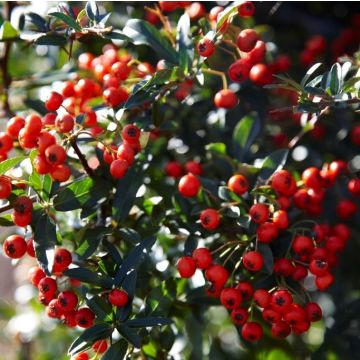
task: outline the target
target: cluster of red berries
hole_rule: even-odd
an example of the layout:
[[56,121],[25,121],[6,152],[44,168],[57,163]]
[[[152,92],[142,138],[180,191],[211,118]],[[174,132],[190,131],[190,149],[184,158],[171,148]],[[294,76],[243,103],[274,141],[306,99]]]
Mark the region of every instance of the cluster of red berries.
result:
[[201,176],[203,173],[203,169],[202,164],[196,161],[187,161],[183,167],[179,162],[175,161],[171,161],[166,164],[165,169],[166,174],[170,177],[177,178],[181,177],[185,173],[191,173],[195,175]]
[[[214,263],[212,253],[206,248],[197,248],[191,256],[182,257],[178,263],[178,270],[181,277],[188,278],[192,277],[197,269],[205,270],[204,275],[210,285],[207,290],[209,296],[218,297],[223,305],[231,311],[231,317],[235,324],[242,326],[242,334],[245,340],[256,341],[263,335],[262,325],[248,320],[252,299],[261,308],[263,320],[271,323],[272,334],[276,337],[286,337],[292,332],[298,335],[308,330],[311,322],[321,320],[321,310],[317,303],[310,302],[303,306],[293,303],[298,294],[286,289],[286,281],[303,282],[305,278],[311,279],[318,290],[323,291],[334,283],[333,269],[338,263],[338,257],[344,249],[351,234],[349,227],[345,224],[339,223],[333,226],[317,223],[306,216],[319,216],[322,212],[322,203],[326,194],[326,189],[334,185],[338,177],[348,175],[347,163],[339,160],[326,165],[320,170],[312,166],[303,171],[301,182],[297,183],[289,171],[281,170],[274,173],[265,187],[272,192],[272,200],[264,196],[261,203],[256,196],[248,211],[249,220],[257,226],[254,234],[247,234],[250,242],[234,241],[223,245],[215,251],[234,246],[243,247],[242,256],[236,259],[232,283],[236,282],[236,271],[241,263],[246,275],[251,279],[263,269],[265,261],[261,250],[257,250],[257,244],[270,244],[277,241],[283,232],[291,233],[291,240],[285,253],[275,258],[272,273],[277,277],[284,280],[281,287],[277,286],[273,290],[259,289],[255,291],[250,281],[241,281],[235,286],[229,287],[225,286],[229,279],[229,272],[225,266]],[[221,210],[207,208],[200,213],[200,224],[205,230],[214,231],[221,226]],[[182,177],[179,182],[179,192],[186,197],[195,197],[201,187],[201,182],[195,175],[189,174]],[[239,196],[249,193],[250,188],[248,179],[239,173],[228,179],[227,188]],[[357,211],[356,204],[351,200],[340,200],[336,210],[340,219],[348,221]],[[360,179],[355,178],[348,181],[348,190],[353,195],[360,195]],[[297,222],[291,220],[288,213],[293,206],[301,210],[304,218]],[[299,228],[300,223],[306,226]],[[249,302],[247,306],[243,304]]]
[[92,354],[93,353],[96,359],[97,359],[99,355],[105,353],[108,348],[108,342],[105,340],[98,340],[91,346],[92,352],[83,352],[79,353],[72,357],[71,356],[71,360],[88,360],[93,359]]
[[124,177],[127,172],[129,168],[134,162],[136,154],[141,150],[141,146],[139,141],[140,135],[140,130],[137,126],[132,124],[128,124],[122,129],[121,136],[123,141],[118,147],[114,144],[104,146],[101,142],[98,146],[103,152],[103,158],[104,162],[110,165],[110,172],[113,178],[118,179]]

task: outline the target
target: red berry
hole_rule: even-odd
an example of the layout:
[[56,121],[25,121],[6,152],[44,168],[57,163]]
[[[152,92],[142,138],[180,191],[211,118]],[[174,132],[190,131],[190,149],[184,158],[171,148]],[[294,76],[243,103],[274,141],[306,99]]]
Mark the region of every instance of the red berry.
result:
[[310,322],[306,320],[293,326],[292,329],[293,333],[298,336],[307,331],[310,327]]
[[249,213],[251,220],[256,223],[263,223],[268,220],[269,216],[269,210],[268,206],[264,204],[259,203],[251,206]]
[[288,214],[286,211],[282,210],[277,210],[279,211],[274,212],[273,217],[273,222],[279,230],[280,229],[284,229],[288,228],[289,224],[289,221]]
[[111,71],[116,77],[117,78],[121,80],[125,80],[128,78],[131,71],[131,68],[126,64],[128,63],[119,62],[115,62],[111,67]]
[[253,16],[255,12],[255,7],[252,1],[243,1],[238,7],[238,15],[245,18]]
[[201,212],[200,216],[200,220],[201,224],[205,229],[210,230],[215,230],[220,224],[220,217],[217,210],[213,209],[206,209]]
[[329,267],[327,262],[319,259],[314,259],[310,262],[309,267],[309,269],[311,273],[317,276],[321,276],[326,274],[328,270]]
[[177,178],[181,177],[183,173],[183,171],[182,167],[180,163],[176,161],[172,161],[168,163],[167,164],[165,167],[165,171],[167,175],[167,176]]
[[28,226],[31,222],[32,217],[32,213],[20,213],[16,211],[14,211],[11,216],[13,221],[17,226],[22,227]]
[[50,126],[55,125],[55,122],[57,115],[56,113],[48,113],[43,117],[42,121],[44,126]]
[[230,189],[232,191],[238,195],[241,195],[247,192],[249,188],[249,185],[247,179],[242,175],[238,175],[233,175],[228,181],[227,185]]
[[72,291],[64,291],[59,294],[57,300],[58,298],[59,305],[63,312],[69,312],[75,309],[78,303],[78,298],[76,294]]
[[65,150],[62,146],[55,144],[50,146],[45,150],[45,154],[46,160],[49,164],[54,165],[59,165],[64,163],[66,159],[66,154]]
[[110,173],[114,179],[120,179],[124,177],[128,171],[129,165],[127,161],[121,159],[117,159],[112,162],[110,166]]
[[92,346],[92,347],[97,354],[104,354],[108,347],[106,340],[97,340]]
[[45,277],[41,279],[38,284],[38,288],[41,293],[47,296],[49,296],[54,295],[57,290],[57,284],[55,280],[53,278],[49,277]]
[[130,143],[137,143],[140,137],[140,129],[136,126],[132,124],[128,124],[122,129],[121,133],[122,139]]
[[216,107],[221,108],[230,109],[234,107],[238,104],[238,99],[236,94],[232,91],[228,89],[223,89],[216,93],[214,99],[214,103]]
[[291,275],[293,280],[296,281],[300,281],[306,277],[308,273],[307,268],[301,265],[295,265],[292,275]]
[[294,267],[292,263],[289,259],[285,258],[279,258],[281,259],[276,259],[274,263],[274,266],[273,270],[276,275],[281,276],[287,277],[292,276],[294,269]]
[[4,240],[3,247],[4,253],[9,257],[13,259],[17,259],[22,257],[26,252],[27,250],[27,246],[26,242],[24,238],[18,235],[11,235]]
[[310,167],[305,170],[302,174],[302,180],[303,182],[306,186],[311,188],[317,190],[323,187],[324,183],[320,173],[320,170],[314,167]]
[[35,251],[34,247],[33,238],[29,238],[27,241],[27,254],[32,257],[35,257]]
[[47,312],[48,317],[53,318],[60,318],[63,314],[63,312],[59,304],[59,303],[58,299],[52,299],[49,303],[46,309],[46,314]]
[[27,214],[32,212],[33,208],[33,203],[31,199],[27,196],[20,196],[14,201],[13,206],[14,210],[19,213],[22,214]]
[[259,289],[255,291],[253,297],[255,303],[262,308],[266,308],[269,306],[270,302],[271,296],[267,290],[263,289]]
[[239,34],[237,40],[237,45],[241,51],[245,52],[249,52],[250,51],[255,47],[256,43],[259,39],[259,35],[258,34],[255,30],[251,29],[243,29]]
[[69,114],[62,114],[64,115],[59,115],[56,117],[55,124],[56,130],[60,133],[68,133],[72,131],[74,127],[75,123],[74,118]]
[[54,257],[53,272],[56,273],[60,273],[67,269],[72,262],[72,256],[70,252],[66,249],[62,248],[57,248],[55,251]]
[[117,158],[123,160],[125,160],[129,165],[130,166],[133,164],[134,160],[134,155],[135,157],[134,151],[129,143],[125,142],[123,144],[119,146],[117,153]]
[[121,88],[110,87],[106,89],[105,89],[103,93],[103,95],[105,102],[109,105],[113,107],[116,107],[126,102],[129,96],[129,94],[125,88],[119,87]]
[[46,130],[42,130],[39,135],[37,139],[37,146],[39,154],[44,154],[45,150],[51,145],[55,144],[56,142],[56,140],[54,136],[47,131]]
[[306,320],[307,320],[307,315],[305,310],[300,306],[296,304],[292,304],[286,313],[284,314],[283,319],[292,326],[293,326]]
[[251,300],[252,297],[254,293],[254,289],[251,283],[250,282],[242,281],[241,283],[240,281],[236,287],[237,290],[239,290],[242,296],[243,301],[246,301],[244,302]]
[[282,289],[275,291],[271,296],[270,304],[271,304],[272,309],[279,313],[285,313],[290,307],[293,302],[293,300],[292,296],[289,291],[284,289]]
[[246,322],[243,326],[241,330],[241,334],[243,338],[247,341],[254,342],[259,340],[263,335],[263,329],[261,325],[259,323],[255,322]]
[[11,137],[6,133],[2,132],[0,132],[0,153],[7,153],[13,146],[13,141]]
[[186,175],[181,178],[178,185],[178,189],[181,195],[185,197],[195,197],[198,193],[200,189],[201,185],[200,181],[197,177],[190,173]]
[[113,289],[108,295],[108,299],[110,303],[114,306],[118,307],[122,307],[126,306],[129,300],[129,297],[127,292],[123,290],[115,289]]
[[78,354],[73,357],[71,357],[71,360],[89,360],[89,355],[87,353],[83,352]]
[[203,174],[203,170],[202,166],[199,162],[195,161],[189,161],[185,163],[185,168],[186,172],[191,173],[194,175],[196,175],[200,176]]
[[360,146],[360,125],[356,125],[351,129],[350,136],[352,143],[358,146]]
[[200,55],[204,57],[209,57],[213,55],[215,51],[215,45],[213,41],[211,39],[207,38],[204,38],[200,40],[197,45],[197,50]]
[[295,253],[301,256],[306,256],[310,255],[314,248],[314,245],[312,240],[310,237],[301,235],[297,235],[294,239],[292,244],[292,248]]
[[255,65],[251,68],[251,69],[249,73],[249,77],[252,82],[258,85],[265,85],[271,83],[273,78],[273,75],[270,69],[267,65],[260,63]]
[[9,178],[5,176],[0,176],[0,199],[6,199],[10,196],[12,189],[12,187],[11,182]]
[[56,181],[63,182],[67,181],[70,177],[71,175],[71,171],[69,167],[64,164],[53,166],[50,172],[51,178]]
[[325,273],[327,274],[317,277],[316,276],[315,283],[317,288],[321,291],[323,291],[327,289],[331,286],[334,281],[334,278],[332,274],[330,273]]
[[193,20],[198,19],[206,14],[206,10],[203,3],[199,2],[191,2],[186,10],[186,11],[192,21]]
[[48,95],[48,96],[45,102],[45,105],[48,111],[54,111],[58,110],[61,105],[63,101],[63,96],[57,92],[53,91]]
[[239,307],[242,301],[242,296],[240,291],[236,289],[232,288],[224,288],[221,293],[220,296],[220,300],[223,306],[227,308],[228,309],[235,309]]
[[264,41],[260,40],[259,39],[256,43],[254,48],[249,52],[248,52],[246,57],[245,58],[247,61],[253,65],[259,63],[263,61],[265,56],[266,50],[266,46]]
[[356,213],[358,209],[356,203],[353,201],[349,199],[344,199],[339,202],[336,208],[336,212],[339,217],[343,220],[348,220],[353,217]]
[[260,224],[257,230],[257,235],[259,242],[265,243],[269,243],[276,239],[278,235],[279,232],[277,226],[273,223],[269,222],[265,222],[261,224]]
[[351,231],[349,227],[347,225],[338,223],[333,228],[333,230],[334,234],[338,236],[344,240],[345,241],[349,240],[349,239],[351,235]]
[[245,324],[247,321],[249,317],[249,314],[247,309],[240,307],[231,311],[231,318],[233,322],[237,325],[241,326]]
[[38,285],[41,279],[43,279],[46,275],[43,270],[39,267],[37,266],[33,266],[35,267],[30,268],[28,272],[28,278],[31,283],[36,287],[38,287]]
[[224,9],[222,6],[216,6],[212,8],[209,12],[208,17],[209,15],[209,20],[212,21],[216,21],[218,16]]
[[351,179],[348,183],[348,189],[351,194],[356,196],[360,196],[360,178],[355,178],[357,179]]
[[221,265],[212,265],[206,270],[205,275],[205,276],[207,280],[215,285],[215,287],[220,288],[224,286],[228,279],[228,271]]
[[252,272],[256,272],[261,270],[264,264],[264,260],[262,254],[256,251],[251,251],[246,253],[243,257],[243,261],[244,267],[248,270]]
[[281,339],[285,338],[290,335],[291,331],[291,329],[288,323],[284,321],[280,321],[272,324],[271,331],[273,336],[277,338],[281,338]]
[[25,128],[28,133],[35,137],[39,134],[42,129],[43,125],[40,116],[39,116],[35,114],[30,114],[32,115],[27,116],[25,120]]
[[188,278],[192,277],[195,273],[196,269],[196,263],[194,259],[188,256],[186,256],[181,258],[180,258],[177,265],[177,268],[181,277],[184,278]]
[[76,318],[75,320],[76,314],[76,310],[73,310],[64,314],[64,324],[71,328],[75,327],[77,325],[76,322]]
[[6,129],[7,134],[11,136],[14,139],[18,138],[19,133],[21,129],[25,126],[25,119],[19,116],[13,116],[7,123],[7,131]]
[[212,256],[210,251],[206,248],[198,248],[193,251],[192,256],[196,263],[196,267],[200,269],[204,270],[208,268],[212,265]]
[[270,323],[274,323],[280,321],[282,317],[280,313],[277,312],[271,308],[267,308],[262,311],[262,316],[264,320]]
[[230,79],[235,82],[241,83],[247,80],[249,76],[251,65],[247,59],[242,58],[231,64],[228,70],[228,74]]
[[313,302],[310,302],[306,304],[304,308],[307,314],[308,320],[312,322],[315,322],[321,320],[322,316],[322,311],[320,307],[317,303]]
[[328,169],[331,177],[335,180],[340,174],[344,173],[348,173],[348,166],[346,162],[342,160],[335,160],[329,164],[329,168]]
[[286,196],[288,197],[293,195],[295,193],[296,189],[296,185],[295,181],[292,176],[291,173],[286,170],[280,170],[275,173],[272,177],[272,181],[271,185],[274,190],[281,195]]
[[92,326],[95,318],[95,314],[88,308],[82,308],[78,310],[77,311],[75,317],[75,318],[77,325],[83,328],[88,328]]

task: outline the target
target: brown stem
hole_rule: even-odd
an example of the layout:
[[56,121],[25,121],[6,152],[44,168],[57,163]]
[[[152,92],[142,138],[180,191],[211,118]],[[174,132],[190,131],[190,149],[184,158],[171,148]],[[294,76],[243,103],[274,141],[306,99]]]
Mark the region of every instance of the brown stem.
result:
[[[12,116],[13,114],[10,108],[9,99],[9,91],[12,79],[9,73],[8,68],[8,64],[12,43],[12,41],[8,41],[3,44],[4,48],[3,49],[3,53],[0,59],[0,69],[2,78],[3,86],[3,94],[2,106],[5,116]],[[16,2],[3,2],[3,18],[8,21],[10,21],[12,9],[17,5]]]
[[72,139],[70,142],[71,145],[77,155],[83,166],[86,172],[90,177],[94,177],[94,173],[93,171],[88,164],[88,163],[85,157],[82,153],[77,144],[75,139]]

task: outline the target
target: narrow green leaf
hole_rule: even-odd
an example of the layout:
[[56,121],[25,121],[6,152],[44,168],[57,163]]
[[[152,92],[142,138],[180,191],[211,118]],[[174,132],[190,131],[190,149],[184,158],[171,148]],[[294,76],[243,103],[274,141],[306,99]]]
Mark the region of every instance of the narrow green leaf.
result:
[[150,236],[139,243],[135,248],[131,250],[127,257],[123,261],[123,262],[115,276],[114,282],[115,286],[119,286],[124,279],[126,275],[129,271],[133,269],[137,269],[150,251],[156,240],[156,236]]
[[172,47],[170,43],[154,26],[147,22],[143,20],[137,19],[130,19],[126,24],[123,30],[123,33],[130,38],[135,45],[147,45],[151,47],[154,51],[160,57],[174,64],[179,64],[178,57],[176,52]]
[[0,40],[5,40],[15,38],[19,35],[19,33],[12,25],[9,21],[5,20],[1,26],[0,31]]
[[122,336],[136,348],[140,348],[141,346],[141,337],[132,329],[124,324],[121,324],[117,326],[117,329]]
[[97,249],[102,239],[107,235],[111,234],[112,230],[110,228],[102,227],[97,227],[95,228],[87,228],[81,235],[80,239],[78,239],[79,244],[76,251],[80,259],[85,259],[91,256]]
[[207,151],[211,151],[217,153],[221,155],[226,155],[226,145],[223,143],[210,143],[205,146],[205,148]]
[[315,73],[318,68],[322,66],[322,63],[317,63],[310,67],[310,68],[306,73],[306,74],[303,78],[300,84],[303,88],[306,85],[311,76]]
[[81,27],[76,21],[75,19],[74,19],[70,16],[60,12],[50,12],[49,15],[56,18],[61,20],[70,27],[74,29],[75,31],[80,32],[81,32],[82,28]]
[[90,298],[86,297],[85,296],[85,301],[87,305],[95,314],[97,319],[105,322],[109,322],[112,321],[112,307],[107,300],[103,296],[99,295],[95,295]]
[[106,352],[102,357],[101,359],[104,360],[120,360],[124,359],[125,356],[127,351],[128,346],[128,342],[123,339],[120,339],[120,340],[110,346]]
[[99,9],[96,3],[96,1],[91,0],[86,3],[85,10],[87,15],[89,19],[95,22],[96,22],[96,17],[99,16]]
[[87,329],[73,342],[68,350],[68,355],[74,355],[90,347],[95,341],[108,338],[112,334],[113,330],[112,325],[105,323],[101,323],[93,326]]
[[236,126],[233,132],[233,139],[235,146],[236,157],[241,161],[245,158],[251,145],[252,145],[255,139],[259,134],[261,130],[261,122],[258,114],[253,112],[246,116],[242,118]]
[[127,326],[137,328],[147,327],[160,326],[168,325],[172,324],[172,320],[167,318],[161,317],[148,317],[146,318],[137,318],[128,320],[126,323]]
[[286,149],[279,149],[272,153],[264,159],[261,166],[261,170],[259,173],[259,177],[263,179],[267,179],[275,172],[282,169],[286,163],[288,157],[289,151]]
[[262,255],[264,259],[264,265],[262,271],[270,275],[273,271],[274,260],[273,253],[269,245],[260,243],[258,245],[258,250]]
[[0,217],[0,226],[8,227],[9,226],[14,226],[14,224],[11,217],[11,214],[7,214]]
[[216,27],[218,31],[221,27],[229,18],[237,13],[238,6],[245,1],[243,0],[239,0],[241,1],[235,1],[230,3],[230,5],[225,8],[219,15],[217,18],[217,22]]
[[331,67],[331,68],[328,78],[327,86],[330,90],[331,94],[335,95],[339,93],[340,89],[341,77],[341,68],[340,64],[336,63]]
[[52,218],[45,212],[43,212],[38,219],[35,226],[34,237],[34,245],[36,257],[39,264],[46,274],[50,275],[52,270],[53,262],[53,253],[57,238],[56,237],[56,227],[54,222]]
[[0,175],[2,175],[6,173],[8,171],[12,169],[17,166],[20,162],[28,158],[26,157],[28,156],[17,156],[19,157],[14,157],[10,159],[5,160],[0,163]]
[[177,39],[176,37],[177,45],[177,50],[179,54],[179,61],[180,69],[184,72],[182,73],[188,74],[192,69],[192,65],[194,57],[194,45],[191,34],[190,25],[190,20],[189,15],[185,12],[180,18],[178,22],[177,29]]
[[83,282],[102,287],[106,289],[111,289],[113,284],[113,283],[112,279],[108,276],[104,274],[100,273],[96,273],[85,268],[81,268],[79,267],[77,268],[72,268],[65,271],[64,270],[64,275],[79,280]]
[[47,45],[58,46],[62,46],[66,45],[67,41],[67,39],[63,36],[54,34],[50,34],[48,35],[44,35],[39,37],[35,40],[35,44],[40,45]]

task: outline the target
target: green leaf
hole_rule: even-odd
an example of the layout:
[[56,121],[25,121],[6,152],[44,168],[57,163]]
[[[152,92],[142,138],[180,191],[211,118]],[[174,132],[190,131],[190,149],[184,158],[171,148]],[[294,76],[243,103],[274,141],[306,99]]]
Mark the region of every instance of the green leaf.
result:
[[261,166],[261,170],[259,173],[259,177],[263,179],[268,179],[275,172],[282,169],[286,163],[288,157],[289,151],[286,149],[279,149],[272,153],[264,159]]
[[139,167],[133,166],[127,173],[123,179],[118,180],[116,190],[113,201],[112,212],[114,220],[119,221],[124,219],[128,215],[130,210],[133,205],[137,191],[143,182],[143,179],[141,175],[141,171]]
[[154,207],[160,203],[163,199],[161,196],[156,196],[152,197],[145,199],[143,204],[145,212],[150,216],[152,215],[153,209]]
[[105,34],[104,37],[113,40],[121,40],[126,41],[131,40],[127,36],[118,30],[115,30]]
[[42,195],[44,199],[45,200],[49,200],[51,196],[51,191],[53,183],[51,176],[49,174],[45,174],[42,179]]
[[317,63],[310,67],[310,68],[306,73],[306,74],[303,78],[300,84],[303,88],[307,83],[307,82],[310,78],[316,71],[321,65],[322,67],[322,63]]
[[219,186],[218,191],[218,195],[220,199],[227,201],[240,201],[241,199],[240,197],[233,192],[226,186]]
[[107,322],[112,321],[112,307],[106,299],[101,295],[96,295],[89,298],[85,297],[85,301],[87,305],[95,314],[97,319],[102,321],[106,321]]
[[149,317],[145,318],[137,318],[129,320],[126,323],[127,326],[137,328],[160,326],[168,325],[172,324],[172,320],[167,318],[161,317]]
[[122,228],[117,230],[117,235],[118,233],[121,237],[123,239],[131,243],[136,244],[140,242],[141,240],[141,238],[137,231],[131,228]]
[[40,100],[38,100],[26,99],[24,102],[26,106],[31,108],[38,112],[40,115],[44,115],[49,112],[48,111],[45,106],[44,102]]
[[68,351],[68,355],[74,355],[90,347],[96,340],[109,338],[113,331],[113,327],[109,324],[105,323],[101,323],[95,325],[90,328],[86,329],[71,345]]
[[30,19],[30,22],[37,26],[41,31],[45,32],[48,30],[48,26],[46,20],[36,13],[30,12],[26,14],[26,17]]
[[262,269],[262,272],[264,272],[270,275],[273,271],[274,259],[272,251],[269,245],[261,243],[259,243],[258,246],[258,250],[262,255],[264,259],[264,265]]
[[56,227],[54,222],[50,216],[44,211],[40,216],[36,223],[35,227],[34,236],[34,245],[36,257],[39,264],[48,276],[51,274],[53,263],[53,253],[57,238],[56,237]]
[[81,268],[80,267],[76,268],[72,268],[65,271],[64,270],[64,275],[81,281],[87,283],[107,289],[111,289],[113,284],[113,283],[112,279],[108,276],[104,274],[100,273],[96,273],[85,268]]
[[80,239],[77,239],[79,244],[76,251],[80,259],[85,259],[91,256],[97,249],[99,245],[101,240],[107,235],[112,234],[112,229],[104,227],[97,227],[95,228],[89,228],[85,229],[85,231],[81,233]]
[[61,20],[70,27],[74,29],[75,31],[79,32],[83,31],[82,30],[81,26],[77,23],[75,19],[74,19],[70,16],[60,12],[50,12],[49,15]]
[[130,38],[135,45],[147,45],[151,47],[154,51],[160,57],[174,64],[179,64],[178,57],[176,52],[172,47],[170,43],[154,26],[147,22],[143,20],[137,19],[128,20],[124,29],[123,28],[123,33]]
[[207,151],[211,151],[217,153],[221,155],[226,155],[226,145],[224,143],[220,143],[221,142],[217,143],[211,143],[206,145],[205,148]]
[[89,1],[86,3],[85,10],[87,15],[89,19],[95,22],[96,22],[96,17],[99,16],[99,9],[96,3],[96,1]]
[[140,265],[150,251],[156,240],[156,236],[151,236],[141,241],[136,247],[132,249],[128,255],[124,260],[116,274],[114,281],[114,286],[119,286],[124,279],[127,273],[132,269],[136,270]]
[[273,76],[281,80],[285,83],[292,87],[296,90],[301,92],[303,91],[303,87],[295,81],[288,76],[286,76],[278,74],[274,74]]
[[0,175],[1,175],[5,174],[8,171],[12,169],[17,166],[20,162],[28,158],[27,156],[17,156],[19,157],[14,157],[10,159],[5,160],[0,163]]
[[128,342],[123,339],[120,339],[120,340],[110,346],[106,352],[102,357],[101,359],[104,360],[121,360],[125,357],[127,350],[128,346]]
[[117,329],[122,336],[135,347],[138,348],[142,347],[141,346],[141,339],[140,337],[135,331],[124,324],[121,324],[117,326]]
[[323,89],[315,87],[305,86],[305,91],[312,95],[319,96],[323,96],[328,97],[328,95]]
[[9,226],[14,226],[14,224],[12,220],[11,214],[7,214],[0,217],[0,226],[8,227]]
[[54,197],[54,201],[53,201],[55,209],[59,211],[68,211],[83,208],[88,208],[98,203],[102,199],[104,199],[108,196],[110,184],[99,178],[93,179],[89,177],[83,177],[85,178],[78,179],[65,188],[61,190]]
[[244,2],[244,0],[239,0],[241,1],[235,1],[233,2],[228,6],[219,14],[217,18],[217,22],[216,27],[218,31],[221,27],[229,18],[237,13],[238,6]]
[[10,22],[6,20],[3,23],[1,26],[0,31],[0,40],[5,40],[15,38],[19,35],[19,32],[14,28]]
[[58,46],[62,46],[66,45],[67,41],[68,40],[64,37],[60,35],[52,34],[48,34],[50,35],[44,35],[39,37],[35,40],[35,44],[40,45],[47,45]]
[[328,76],[327,84],[327,88],[329,88],[332,95],[334,95],[338,94],[340,90],[341,76],[341,68],[340,64],[336,63],[331,67],[331,68],[330,72]]
[[185,12],[180,18],[178,22],[177,29],[177,39],[176,37],[177,45],[177,50],[179,54],[179,62],[180,68],[185,75],[192,71],[192,67],[194,56],[194,45],[191,34],[190,25],[190,20],[189,15]]
[[246,116],[242,118],[236,126],[233,133],[233,140],[235,144],[236,156],[241,162],[247,154],[250,147],[253,143],[255,139],[259,134],[261,130],[261,122],[258,114],[253,112]]

